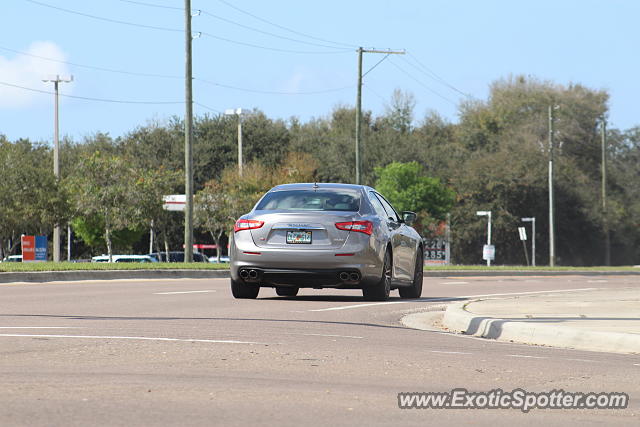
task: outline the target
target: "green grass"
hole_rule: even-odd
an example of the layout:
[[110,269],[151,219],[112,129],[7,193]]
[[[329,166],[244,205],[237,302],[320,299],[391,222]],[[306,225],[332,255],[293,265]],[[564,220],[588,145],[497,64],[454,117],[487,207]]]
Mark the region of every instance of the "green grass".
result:
[[0,272],[22,272],[45,271],[66,271],[89,270],[160,270],[164,269],[177,270],[209,270],[228,269],[230,264],[226,263],[219,264],[215,263],[127,263],[82,263],[62,262],[58,263],[50,262],[33,262],[27,263],[7,262],[5,263],[0,263]]
[[640,272],[640,267],[626,266],[613,266],[609,267],[605,266],[580,267],[572,266],[558,266],[554,267],[542,266],[531,267],[523,266],[494,266],[488,267],[485,265],[452,265],[448,266],[425,266],[425,270],[446,271],[605,271],[636,271]]

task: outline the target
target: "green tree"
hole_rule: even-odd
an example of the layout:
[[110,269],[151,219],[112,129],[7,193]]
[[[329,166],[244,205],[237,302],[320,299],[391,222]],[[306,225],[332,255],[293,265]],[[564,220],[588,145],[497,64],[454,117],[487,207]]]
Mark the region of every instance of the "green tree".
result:
[[421,166],[418,162],[404,163],[393,162],[385,167],[375,169],[379,177],[375,188],[382,194],[400,211],[414,211],[420,214],[422,220],[416,224],[424,232],[424,227],[428,225],[434,220],[443,220],[455,201],[455,194],[452,190],[441,184],[439,178],[431,178],[423,175],[423,171]]
[[113,232],[127,229],[131,230],[147,224],[146,203],[140,203],[144,198],[144,194],[141,190],[140,173],[132,167],[131,162],[117,156],[105,155],[98,151],[90,155],[83,156],[76,168],[74,175],[67,178],[66,183],[77,216],[89,218],[102,222],[104,229],[104,238],[110,260],[113,253]]

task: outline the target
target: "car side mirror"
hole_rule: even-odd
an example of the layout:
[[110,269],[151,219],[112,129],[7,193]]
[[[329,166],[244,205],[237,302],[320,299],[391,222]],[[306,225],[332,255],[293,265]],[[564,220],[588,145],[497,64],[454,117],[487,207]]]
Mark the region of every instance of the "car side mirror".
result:
[[402,214],[403,222],[408,225],[410,226],[415,222],[417,218],[417,214],[413,212],[409,211],[403,211]]

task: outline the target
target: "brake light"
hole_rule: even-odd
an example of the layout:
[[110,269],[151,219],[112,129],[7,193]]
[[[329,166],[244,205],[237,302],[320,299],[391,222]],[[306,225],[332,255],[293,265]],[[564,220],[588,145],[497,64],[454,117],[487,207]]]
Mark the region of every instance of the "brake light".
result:
[[352,221],[348,222],[341,222],[335,224],[336,228],[342,230],[359,232],[364,233],[368,235],[371,235],[373,231],[373,223],[369,221]]
[[240,220],[237,220],[234,226],[234,232],[238,232],[238,231],[255,229],[260,228],[264,225],[264,221],[252,220],[242,219],[238,219]]

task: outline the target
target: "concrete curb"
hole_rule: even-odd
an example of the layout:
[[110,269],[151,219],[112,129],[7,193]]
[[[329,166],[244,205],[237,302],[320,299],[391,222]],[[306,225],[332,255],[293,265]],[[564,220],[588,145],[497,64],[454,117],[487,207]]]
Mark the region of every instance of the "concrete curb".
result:
[[447,329],[478,337],[529,344],[593,351],[621,353],[640,353],[640,335],[627,333],[593,331],[554,324],[541,324],[534,321],[526,322],[475,315],[464,308],[473,301],[462,303],[456,303],[448,306],[442,320],[442,324]]
[[27,282],[34,282],[39,283],[57,281],[77,281],[100,280],[154,279],[179,279],[212,278],[229,278],[229,270],[79,270],[77,271],[30,272],[6,272],[0,273],[0,283]]

